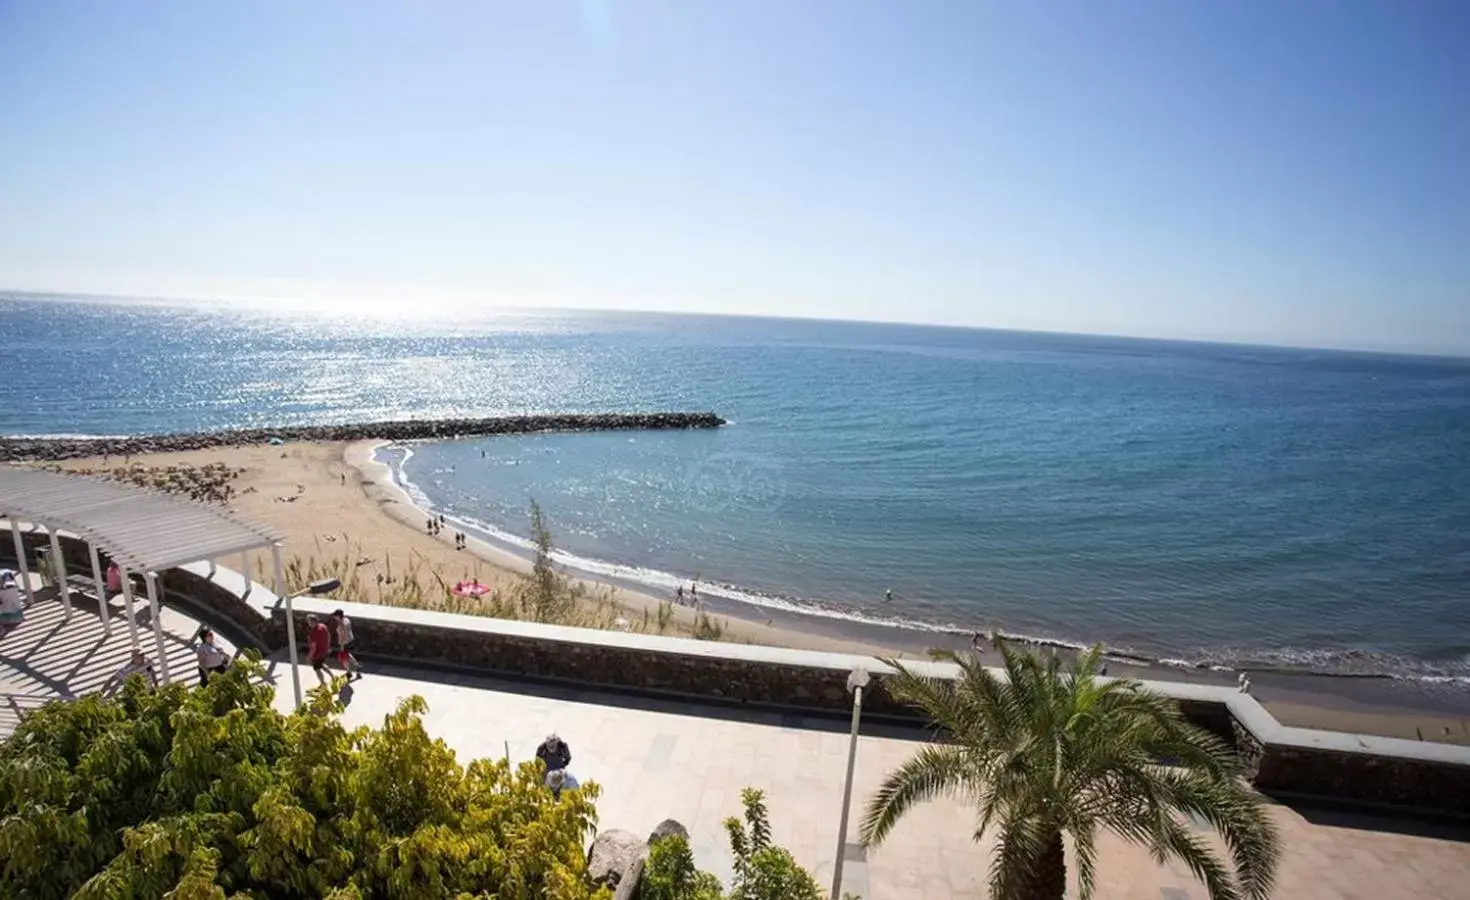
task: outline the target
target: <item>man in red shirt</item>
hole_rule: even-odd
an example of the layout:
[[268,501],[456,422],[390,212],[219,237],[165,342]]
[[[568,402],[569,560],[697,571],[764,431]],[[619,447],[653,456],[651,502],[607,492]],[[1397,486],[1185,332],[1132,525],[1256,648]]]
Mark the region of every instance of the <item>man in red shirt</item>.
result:
[[327,685],[329,680],[325,669],[330,652],[331,640],[327,627],[316,615],[309,615],[307,619],[308,625],[308,658],[320,682],[323,686]]

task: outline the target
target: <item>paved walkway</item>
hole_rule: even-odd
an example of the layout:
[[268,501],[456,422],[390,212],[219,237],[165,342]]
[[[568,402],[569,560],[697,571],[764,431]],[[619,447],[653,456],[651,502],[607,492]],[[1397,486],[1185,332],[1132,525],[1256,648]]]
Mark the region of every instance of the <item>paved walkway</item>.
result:
[[[740,790],[748,785],[766,791],[775,837],[824,883],[830,882],[847,746],[846,723],[507,682],[474,676],[370,664],[371,675],[352,685],[344,718],[348,725],[378,724],[402,696],[421,694],[429,703],[426,727],[453,747],[462,758],[509,753],[516,760],[528,759],[547,732],[556,731],[570,742],[573,774],[602,784],[601,825],[645,834],[664,818],[676,818],[689,828],[699,864],[728,879],[730,863],[721,821],[740,812]],[[1277,806],[1273,810],[1286,846],[1277,898],[1470,898],[1470,829],[1419,827],[1392,820]],[[866,856],[850,846],[845,889],[870,900],[983,898],[990,846],[972,843],[973,816],[959,803],[942,801],[916,810],[885,845]],[[80,605],[70,624],[62,622],[60,602],[44,601],[31,610],[24,628],[0,641],[0,691],[19,700],[0,708],[0,735],[14,728],[16,710],[53,696],[94,690],[123,662],[129,650],[125,625],[115,617],[112,637],[104,637],[93,606]],[[1180,866],[1158,866],[1143,852],[1106,837],[1102,841],[1098,899],[1203,900],[1206,892]],[[854,793],[853,831],[864,799],[918,745],[909,736],[866,731],[860,742]],[[194,667],[186,642],[198,623],[167,607],[163,614],[175,676],[193,677]],[[273,669],[278,708],[290,710],[290,688],[284,662]],[[316,683],[309,669],[303,668],[304,685]]]

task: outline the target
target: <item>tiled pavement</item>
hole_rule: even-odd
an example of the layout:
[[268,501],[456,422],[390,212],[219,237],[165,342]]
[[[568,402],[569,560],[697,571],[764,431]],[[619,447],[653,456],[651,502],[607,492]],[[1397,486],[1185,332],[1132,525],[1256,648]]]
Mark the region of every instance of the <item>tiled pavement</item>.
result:
[[[349,725],[378,723],[401,697],[416,693],[428,700],[427,728],[455,748],[462,758],[509,753],[515,760],[528,759],[544,735],[555,730],[570,743],[574,756],[571,772],[601,785],[600,824],[645,834],[664,818],[676,818],[690,829],[699,864],[728,879],[730,865],[721,820],[740,811],[740,790],[748,785],[765,790],[775,835],[823,884],[830,881],[847,748],[846,723],[499,681],[468,675],[380,665],[351,689],[344,718]],[[1277,898],[1470,898],[1470,829],[1413,825],[1396,820],[1277,806],[1272,809],[1285,841]],[[885,845],[864,855],[854,847],[846,864],[846,889],[871,900],[983,898],[989,846],[971,842],[973,818],[960,803],[945,801],[916,809]],[[45,601],[32,610],[24,629],[0,641],[0,692],[34,698],[96,689],[122,661],[127,651],[126,628],[115,620],[112,636],[104,641],[94,608],[79,607],[71,622],[62,625],[59,602]],[[1158,866],[1147,854],[1104,835],[1097,897],[1157,900],[1202,900],[1206,892],[1180,865]],[[863,800],[917,745],[909,736],[865,732],[859,744],[851,831],[856,831]],[[196,627],[192,619],[168,608],[164,611],[175,675],[194,671],[185,639]],[[277,703],[284,711],[290,707],[289,681],[280,662],[276,665]],[[0,735],[14,726],[14,711],[0,706]],[[309,670],[302,670],[305,685],[315,683]]]

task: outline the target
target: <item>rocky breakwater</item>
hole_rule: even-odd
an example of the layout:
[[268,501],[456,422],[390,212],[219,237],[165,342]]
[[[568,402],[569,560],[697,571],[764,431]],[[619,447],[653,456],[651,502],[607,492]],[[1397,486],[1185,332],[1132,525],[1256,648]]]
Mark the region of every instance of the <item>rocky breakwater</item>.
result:
[[547,432],[717,428],[726,422],[713,412],[654,412],[650,413],[574,414],[389,421],[327,425],[312,425],[105,438],[0,438],[0,462],[52,461],[101,455],[124,456],[265,443],[271,441],[345,441],[368,440],[408,441],[508,434]]

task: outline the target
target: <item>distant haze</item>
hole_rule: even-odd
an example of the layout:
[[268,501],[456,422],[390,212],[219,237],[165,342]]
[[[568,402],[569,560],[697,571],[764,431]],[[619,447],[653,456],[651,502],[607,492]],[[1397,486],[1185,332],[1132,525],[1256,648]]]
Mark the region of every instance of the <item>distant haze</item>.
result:
[[376,2],[0,2],[0,289],[162,297],[381,315],[483,314],[511,306],[631,309],[876,320],[1470,355],[1470,5],[1457,0],[1194,3],[1128,0],[1100,4],[812,2]]

